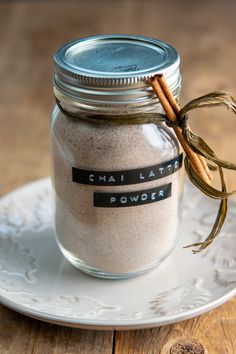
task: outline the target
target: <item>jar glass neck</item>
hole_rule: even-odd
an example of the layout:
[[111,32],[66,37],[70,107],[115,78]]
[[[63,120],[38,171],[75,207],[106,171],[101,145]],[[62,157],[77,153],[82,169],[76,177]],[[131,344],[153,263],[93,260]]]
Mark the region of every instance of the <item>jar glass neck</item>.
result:
[[[60,103],[64,110],[70,113],[77,114],[81,113],[90,114],[113,115],[129,115],[143,113],[159,113],[164,114],[163,109],[159,101],[154,92],[151,92],[152,97],[147,99],[140,99],[139,101],[129,102],[123,99],[118,102],[111,101],[107,102],[103,101],[92,101],[84,100],[80,98],[68,94],[63,92],[54,85],[54,93],[55,97]],[[180,84],[172,91],[175,98],[179,101],[180,89]]]

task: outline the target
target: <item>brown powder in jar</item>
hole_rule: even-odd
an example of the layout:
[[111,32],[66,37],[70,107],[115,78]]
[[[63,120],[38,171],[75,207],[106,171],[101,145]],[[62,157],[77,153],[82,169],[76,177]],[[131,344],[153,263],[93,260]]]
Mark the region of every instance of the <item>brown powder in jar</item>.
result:
[[[59,244],[65,250],[88,265],[102,271],[112,273],[128,273],[137,272],[150,268],[167,256],[174,247],[179,217],[179,209],[181,190],[180,170],[166,177],[156,180],[133,185],[113,186],[102,186],[86,185],[72,182],[72,166],[95,171],[104,171],[127,170],[151,166],[171,159],[179,154],[176,138],[170,129],[163,124],[157,128],[154,124],[136,125],[101,125],[68,118],[60,112],[53,124],[53,134],[52,138],[54,167],[54,177],[56,205],[56,233]],[[145,190],[172,182],[172,196],[164,200],[144,205],[118,208],[101,208],[93,206],[93,192],[124,192]]]

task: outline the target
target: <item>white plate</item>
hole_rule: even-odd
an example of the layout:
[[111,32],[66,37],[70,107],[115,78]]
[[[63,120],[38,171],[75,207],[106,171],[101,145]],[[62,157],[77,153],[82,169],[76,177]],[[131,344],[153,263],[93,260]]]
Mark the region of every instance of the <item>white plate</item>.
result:
[[139,277],[127,280],[109,280],[97,279],[82,273],[67,262],[60,253],[55,241],[52,228],[51,191],[50,179],[46,178],[27,185],[9,194],[0,200],[0,302],[5,305],[19,312],[48,322],[75,327],[107,329],[129,329],[153,327],[167,324],[190,318],[210,310],[226,301],[236,294],[236,241],[235,237],[236,223],[236,205],[231,201],[226,223],[220,236],[208,250],[194,256],[189,249],[183,249],[182,246],[201,239],[206,236],[213,222],[218,203],[204,196],[193,187],[187,184],[185,190],[183,223],[180,228],[179,242],[175,250],[163,264],[153,271]]

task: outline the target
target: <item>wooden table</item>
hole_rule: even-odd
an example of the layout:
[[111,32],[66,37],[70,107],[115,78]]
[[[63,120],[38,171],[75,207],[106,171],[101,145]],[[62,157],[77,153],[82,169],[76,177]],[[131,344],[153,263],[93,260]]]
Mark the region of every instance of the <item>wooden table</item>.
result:
[[[52,77],[53,71],[52,56],[56,49],[67,41],[78,37],[104,33],[133,33],[151,36],[168,41],[178,48],[182,57],[183,87],[182,102],[215,89],[226,89],[236,95],[236,73],[235,69],[236,57],[235,43],[236,23],[235,19],[236,3],[232,1],[205,1],[201,2],[187,1],[172,1],[106,0],[75,1],[4,1],[0,3],[0,75],[1,79],[0,94],[0,169],[1,173],[0,192],[3,194],[29,181],[49,175],[49,149],[48,126],[51,107],[53,103],[52,88]],[[200,317],[173,325],[147,330],[120,332],[109,331],[105,332],[65,328],[31,319],[0,306],[0,354],[49,353],[120,354],[143,353],[148,354],[155,353],[190,353],[231,354],[236,353],[236,298]],[[201,133],[220,155],[235,162],[236,136],[236,122],[228,113],[208,110],[196,113],[192,123],[193,129]],[[236,186],[235,174],[227,172],[227,181],[230,187]]]

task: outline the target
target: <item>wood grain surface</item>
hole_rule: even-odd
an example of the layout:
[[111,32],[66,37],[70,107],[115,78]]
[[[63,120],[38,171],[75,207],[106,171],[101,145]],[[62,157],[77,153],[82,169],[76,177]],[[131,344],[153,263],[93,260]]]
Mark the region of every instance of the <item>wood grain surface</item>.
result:
[[[103,33],[131,33],[147,35],[162,39],[172,44],[179,50],[182,60],[181,66],[183,77],[182,102],[216,89],[225,89],[236,95],[236,73],[235,69],[236,57],[235,41],[236,25],[235,17],[236,1],[206,1],[104,0],[88,0],[72,1],[0,1],[0,80],[0,191],[1,195],[29,181],[49,175],[50,169],[49,136],[48,129],[50,112],[53,104],[52,85],[53,66],[52,57],[56,49],[64,43],[75,38]],[[22,354],[26,353],[49,354],[101,353],[130,354],[183,354],[187,353],[230,354],[236,353],[236,300],[234,299],[217,309],[194,319],[156,329],[121,332],[103,332],[65,328],[31,319],[0,306],[0,354]],[[194,113],[191,123],[192,129],[202,135],[216,150],[219,156],[236,162],[236,121],[229,113],[213,109]],[[236,186],[235,174],[227,172],[227,184],[232,188]]]

